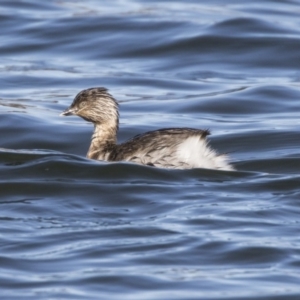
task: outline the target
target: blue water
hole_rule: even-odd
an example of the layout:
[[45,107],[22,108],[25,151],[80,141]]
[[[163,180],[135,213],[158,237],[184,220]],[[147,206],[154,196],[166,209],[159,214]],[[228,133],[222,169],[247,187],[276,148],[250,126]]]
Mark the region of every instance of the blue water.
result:
[[[9,0],[0,2],[0,24],[1,28],[0,67],[0,291],[1,299],[235,299],[300,299],[300,152],[299,148],[300,132],[300,1],[292,0],[228,1],[145,1],[141,0],[107,1],[68,1]],[[236,170],[232,172],[198,169],[180,171],[159,169],[127,163],[109,163],[92,161],[85,158],[93,128],[90,124],[77,117],[60,118],[59,113],[67,108],[80,90],[96,86],[105,86],[120,103],[121,124],[118,139],[122,141],[145,131],[166,127],[191,127],[211,130],[210,144],[221,153],[228,153]]]

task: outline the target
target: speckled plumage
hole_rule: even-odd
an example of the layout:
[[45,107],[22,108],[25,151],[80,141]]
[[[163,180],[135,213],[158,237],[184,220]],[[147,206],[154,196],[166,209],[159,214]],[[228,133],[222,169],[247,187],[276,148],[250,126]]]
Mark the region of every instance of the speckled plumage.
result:
[[88,158],[97,160],[116,161],[128,161],[136,163],[158,167],[167,168],[185,169],[192,168],[207,168],[227,170],[234,170],[227,162],[227,157],[224,155],[219,155],[207,145],[206,137],[209,133],[209,130],[204,130],[188,128],[169,128],[152,131],[142,134],[136,136],[126,142],[121,144],[117,144],[116,137],[119,126],[119,120],[118,103],[108,92],[106,88],[91,88],[82,91],[77,95],[69,108],[61,114],[65,116],[70,115],[77,115],[94,124],[94,131],[90,147],[87,154]]

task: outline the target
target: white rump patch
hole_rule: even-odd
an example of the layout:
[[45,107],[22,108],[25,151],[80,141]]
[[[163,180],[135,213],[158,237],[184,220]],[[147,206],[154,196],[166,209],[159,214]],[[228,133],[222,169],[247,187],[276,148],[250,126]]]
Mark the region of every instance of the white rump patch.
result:
[[226,155],[219,155],[212,149],[208,145],[206,139],[202,138],[198,136],[191,136],[178,145],[177,151],[178,159],[189,166],[191,168],[203,168],[225,170],[234,170],[234,168],[228,164]]

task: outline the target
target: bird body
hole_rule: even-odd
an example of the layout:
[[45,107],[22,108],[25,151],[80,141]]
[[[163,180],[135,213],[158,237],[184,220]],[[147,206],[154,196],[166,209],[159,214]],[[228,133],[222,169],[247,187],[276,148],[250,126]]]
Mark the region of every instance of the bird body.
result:
[[117,144],[116,138],[119,125],[119,118],[118,103],[108,92],[106,88],[92,88],[82,91],[76,96],[70,107],[61,114],[62,116],[77,115],[94,124],[94,130],[90,147],[87,154],[88,158],[97,160],[114,161],[127,161],[135,163],[157,167],[179,169],[200,168],[204,168],[226,170],[233,170],[233,168],[227,161],[227,156],[217,154],[208,144],[206,138],[210,133],[206,130],[187,128],[168,128],[151,131],[138,135],[123,143]]

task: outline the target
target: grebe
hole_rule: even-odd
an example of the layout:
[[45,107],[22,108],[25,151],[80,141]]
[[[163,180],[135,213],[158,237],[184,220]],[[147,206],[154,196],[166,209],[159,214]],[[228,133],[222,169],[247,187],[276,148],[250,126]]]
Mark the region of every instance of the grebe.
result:
[[97,160],[114,161],[128,161],[140,164],[164,168],[184,169],[197,168],[204,168],[224,170],[235,170],[227,161],[227,156],[218,154],[208,146],[206,136],[210,134],[208,130],[204,130],[188,128],[169,128],[152,131],[136,136],[124,143],[118,145],[116,137],[119,126],[119,118],[118,103],[108,92],[106,88],[100,87],[86,89],[78,93],[70,107],[60,114],[62,116],[77,115],[85,120],[94,124],[94,132],[92,136],[91,144],[87,154],[88,158]]

